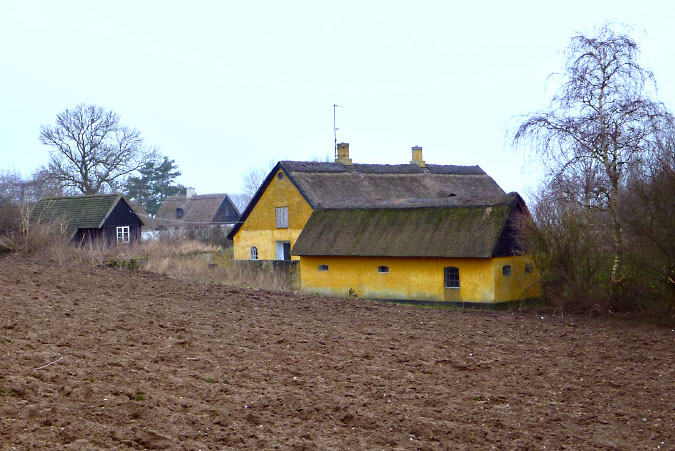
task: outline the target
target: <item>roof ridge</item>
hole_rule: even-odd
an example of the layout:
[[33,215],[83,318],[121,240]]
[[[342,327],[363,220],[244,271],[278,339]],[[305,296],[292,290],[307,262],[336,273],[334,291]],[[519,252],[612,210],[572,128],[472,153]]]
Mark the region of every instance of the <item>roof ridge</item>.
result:
[[71,199],[93,198],[98,197],[111,197],[124,196],[120,193],[110,193],[108,194],[101,194],[87,195],[65,196],[56,196],[44,197],[39,200],[48,200]]

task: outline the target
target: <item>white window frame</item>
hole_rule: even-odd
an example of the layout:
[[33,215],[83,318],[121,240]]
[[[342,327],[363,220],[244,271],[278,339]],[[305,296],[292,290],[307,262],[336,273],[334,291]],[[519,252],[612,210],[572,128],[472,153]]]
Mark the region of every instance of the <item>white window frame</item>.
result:
[[130,243],[130,227],[128,226],[117,226],[116,231],[117,243]]
[[288,228],[289,226],[288,207],[276,207],[276,228]]
[[[276,260],[284,260],[284,244],[288,243],[289,247],[290,247],[290,241],[276,241],[275,244],[276,256]],[[289,254],[289,261],[290,259],[290,252]]]
[[250,249],[250,254],[251,260],[258,260],[258,250],[256,246],[252,246]]

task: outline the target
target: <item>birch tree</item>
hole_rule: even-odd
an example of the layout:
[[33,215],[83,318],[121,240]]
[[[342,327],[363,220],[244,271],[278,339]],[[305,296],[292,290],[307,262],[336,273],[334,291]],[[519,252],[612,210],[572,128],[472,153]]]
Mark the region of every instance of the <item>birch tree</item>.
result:
[[573,37],[566,53],[564,70],[559,76],[562,82],[548,109],[527,115],[514,134],[515,146],[528,144],[543,158],[553,179],[571,181],[566,192],[569,201],[578,203],[585,208],[606,211],[613,242],[613,258],[610,277],[613,284],[620,283],[624,243],[622,225],[619,213],[620,191],[624,188],[626,174],[631,170],[637,170],[654,149],[659,132],[672,124],[673,118],[664,105],[656,100],[656,84],[652,73],[638,64],[639,46],[625,31],[610,25],[604,25],[595,36],[578,35]]

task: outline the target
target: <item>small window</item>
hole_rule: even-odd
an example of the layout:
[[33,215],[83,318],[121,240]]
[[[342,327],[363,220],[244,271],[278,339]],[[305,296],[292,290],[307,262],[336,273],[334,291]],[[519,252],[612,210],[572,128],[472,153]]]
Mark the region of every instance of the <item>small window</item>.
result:
[[444,267],[444,272],[445,288],[460,288],[459,273],[459,267]]
[[279,180],[282,180],[283,178],[283,172],[280,171],[277,176]]
[[251,260],[257,260],[258,258],[258,251],[257,247],[253,246],[252,246],[250,250],[250,254]]
[[182,218],[184,214],[184,210],[181,208],[176,208],[176,217],[177,219],[181,219]]
[[524,270],[525,274],[530,274],[534,272],[533,265],[530,263],[526,263],[525,266]]
[[502,268],[502,272],[503,276],[511,276],[511,266],[509,265],[504,265]]
[[318,271],[328,271],[329,268],[328,265],[323,264],[318,266]]
[[276,227],[279,228],[288,228],[288,207],[277,207],[276,210]]
[[130,243],[130,228],[131,227],[127,226],[116,227],[117,243]]
[[378,266],[377,270],[379,274],[380,273],[389,273],[389,267],[387,266]]

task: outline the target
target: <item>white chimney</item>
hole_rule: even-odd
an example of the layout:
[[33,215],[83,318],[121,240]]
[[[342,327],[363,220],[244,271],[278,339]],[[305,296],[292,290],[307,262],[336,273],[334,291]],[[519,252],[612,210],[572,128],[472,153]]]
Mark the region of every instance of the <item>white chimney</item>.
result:
[[195,196],[196,192],[195,188],[189,187],[187,188],[186,189],[186,198],[190,198],[194,196]]

